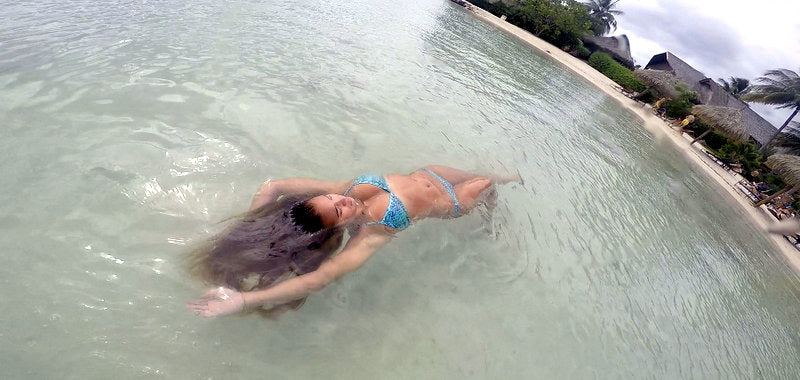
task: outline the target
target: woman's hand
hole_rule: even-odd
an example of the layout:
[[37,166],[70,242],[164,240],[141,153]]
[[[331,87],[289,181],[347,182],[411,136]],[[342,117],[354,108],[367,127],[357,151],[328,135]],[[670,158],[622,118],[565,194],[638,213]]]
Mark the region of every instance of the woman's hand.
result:
[[207,318],[211,318],[223,315],[232,314],[243,310],[245,306],[245,302],[242,293],[229,288],[219,287],[205,293],[202,298],[195,300],[191,300],[187,302],[187,307],[197,315]]

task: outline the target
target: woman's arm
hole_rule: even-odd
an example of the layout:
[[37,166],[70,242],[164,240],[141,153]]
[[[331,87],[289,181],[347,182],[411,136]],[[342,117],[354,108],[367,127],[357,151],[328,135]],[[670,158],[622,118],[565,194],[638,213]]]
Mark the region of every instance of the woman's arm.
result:
[[358,235],[350,239],[341,253],[324,262],[317,270],[279,283],[269,288],[265,289],[241,293],[231,289],[219,287],[208,292],[200,299],[189,301],[187,306],[198,315],[209,318],[237,312],[245,308],[281,304],[304,297],[313,292],[321,290],[331,282],[357,269],[367,261],[370,256],[384,245],[391,239],[391,235],[379,230],[380,226],[362,228]]
[[327,193],[343,193],[352,180],[335,182],[329,181],[322,181],[304,178],[292,178],[280,180],[268,180],[262,183],[254,196],[249,209],[251,211],[267,204],[273,202],[283,195],[310,193],[326,194]]

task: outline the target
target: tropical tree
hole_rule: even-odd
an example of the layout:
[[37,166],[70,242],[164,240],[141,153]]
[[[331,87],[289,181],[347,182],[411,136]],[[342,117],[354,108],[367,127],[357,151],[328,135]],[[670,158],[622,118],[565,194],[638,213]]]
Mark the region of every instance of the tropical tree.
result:
[[584,4],[587,6],[590,14],[601,23],[604,29],[602,34],[606,34],[617,29],[617,22],[614,16],[617,15],[622,15],[625,13],[619,10],[613,9],[620,0],[590,0]]
[[739,143],[725,143],[719,150],[720,158],[729,160],[732,162],[739,163],[746,174],[758,169],[761,165],[761,160],[762,156],[759,154],[755,144],[751,142]]
[[503,13],[508,15],[509,21],[543,39],[558,46],[568,46],[572,47],[580,45],[580,36],[593,33],[592,26],[595,20],[589,13],[587,8],[575,0],[523,0],[507,6],[503,5]]
[[730,77],[730,82],[729,82],[722,78],[719,78],[718,81],[725,91],[729,93],[733,96],[737,98],[744,94],[746,90],[749,85],[749,80],[747,79],[736,77]]
[[792,122],[788,128],[773,139],[773,146],[779,150],[779,152],[787,154],[800,156],[800,122]]
[[[754,102],[773,105],[780,109],[787,108],[791,108],[795,109],[779,129],[776,134],[780,134],[783,130],[796,115],[800,109],[800,75],[793,71],[786,69],[768,70],[764,75],[755,80],[756,84],[751,85],[748,89],[746,94],[742,95],[740,99],[750,102]],[[772,140],[771,138],[762,149],[766,148]]]

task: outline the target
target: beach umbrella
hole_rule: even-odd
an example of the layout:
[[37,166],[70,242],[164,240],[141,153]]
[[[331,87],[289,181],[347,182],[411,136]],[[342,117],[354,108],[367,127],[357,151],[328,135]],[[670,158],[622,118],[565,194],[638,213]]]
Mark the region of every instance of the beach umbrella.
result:
[[746,142],[749,137],[746,126],[742,117],[742,110],[729,107],[702,105],[694,105],[691,110],[693,114],[711,128],[691,141],[690,145],[699,140],[709,133],[712,129],[717,131],[734,141],[739,142]]
[[683,85],[686,89],[690,88],[685,83],[675,76],[672,72],[663,70],[641,69],[636,69],[634,72],[634,76],[650,88],[655,89],[662,96],[669,99],[676,99],[680,96],[680,92],[676,89],[676,85]]
[[781,154],[774,154],[769,157],[765,164],[772,169],[774,173],[778,174],[788,185],[783,189],[753,205],[758,207],[781,195],[789,195],[800,190],[800,156]]

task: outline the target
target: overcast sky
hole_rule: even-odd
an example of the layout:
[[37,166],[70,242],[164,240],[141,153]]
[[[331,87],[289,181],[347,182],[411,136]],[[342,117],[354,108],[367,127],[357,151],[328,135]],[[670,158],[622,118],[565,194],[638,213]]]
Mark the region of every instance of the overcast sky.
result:
[[[626,14],[617,16],[618,28],[612,35],[627,34],[631,45],[631,52],[636,64],[645,66],[653,55],[669,51],[714,80],[735,76],[752,80],[771,69],[786,68],[796,72],[800,71],[800,0],[765,0],[755,1],[733,0],[620,0],[615,7]],[[767,119],[778,126],[784,122],[790,112],[776,111],[774,107],[750,105]]]

